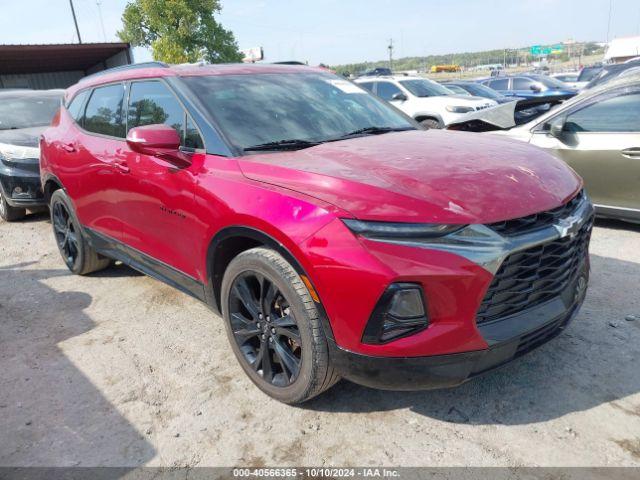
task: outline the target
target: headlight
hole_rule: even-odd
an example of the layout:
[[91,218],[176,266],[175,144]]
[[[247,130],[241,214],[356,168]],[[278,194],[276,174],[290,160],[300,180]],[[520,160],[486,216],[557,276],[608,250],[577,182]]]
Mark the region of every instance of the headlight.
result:
[[475,111],[476,110],[472,107],[466,106],[456,106],[448,105],[450,106],[446,106],[446,110],[453,113],[467,113]]
[[441,237],[462,229],[465,225],[430,224],[416,223],[396,223],[354,220],[350,219],[342,219],[346,226],[354,233],[365,237],[377,239],[424,239]]
[[35,147],[29,147],[19,146],[8,144],[4,144],[0,143],[0,160],[17,161],[36,158],[39,158],[39,148]]

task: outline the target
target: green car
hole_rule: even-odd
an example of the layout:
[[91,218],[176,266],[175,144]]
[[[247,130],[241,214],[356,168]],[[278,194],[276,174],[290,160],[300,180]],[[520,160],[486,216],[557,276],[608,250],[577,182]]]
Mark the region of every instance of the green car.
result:
[[546,149],[569,164],[582,178],[599,215],[634,222],[640,222],[640,72],[630,72],[628,74],[584,92],[525,124],[503,131],[490,132],[521,140]]

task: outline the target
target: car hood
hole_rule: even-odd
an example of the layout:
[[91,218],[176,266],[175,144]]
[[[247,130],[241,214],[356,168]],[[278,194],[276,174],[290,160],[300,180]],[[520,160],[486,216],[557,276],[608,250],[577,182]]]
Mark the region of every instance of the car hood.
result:
[[578,190],[582,184],[578,176],[561,161],[537,148],[514,140],[476,134],[435,130],[419,130],[364,137],[338,142],[332,142],[293,152],[264,153],[241,157],[238,164],[247,178],[297,191],[329,203],[358,219],[382,221],[465,224],[472,223],[489,223],[528,215],[559,206]]
[[43,126],[39,127],[33,127],[20,129],[0,130],[0,143],[5,144],[27,147],[38,147],[39,143],[39,138],[42,133],[48,126]]

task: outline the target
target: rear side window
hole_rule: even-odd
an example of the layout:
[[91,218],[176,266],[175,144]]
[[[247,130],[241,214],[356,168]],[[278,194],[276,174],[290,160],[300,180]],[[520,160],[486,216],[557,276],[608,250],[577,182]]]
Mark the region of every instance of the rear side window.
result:
[[508,88],[508,79],[499,79],[497,80],[493,80],[488,82],[486,85],[495,90],[507,90]]
[[640,132],[640,92],[612,97],[592,104],[568,116],[565,127],[568,131],[577,132],[606,132],[617,133]]
[[121,84],[116,84],[94,89],[87,104],[84,120],[84,127],[87,131],[120,138],[125,138],[125,125],[123,119],[122,107],[124,95],[124,86]]
[[398,93],[402,93],[400,89],[392,83],[388,82],[378,82],[377,87],[377,95],[383,99],[387,101],[391,101],[393,96]]
[[364,82],[357,84],[361,87],[369,91],[369,92],[373,92],[374,86],[374,82]]
[[72,118],[79,124],[82,124],[82,118],[84,114],[84,109],[85,101],[90,91],[86,90],[79,93],[75,96],[67,107],[67,109]]

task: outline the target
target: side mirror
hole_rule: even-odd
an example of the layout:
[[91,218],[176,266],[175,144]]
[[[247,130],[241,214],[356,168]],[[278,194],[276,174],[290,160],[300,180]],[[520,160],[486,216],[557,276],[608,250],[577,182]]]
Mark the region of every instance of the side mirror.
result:
[[549,134],[554,137],[560,139],[564,133],[564,129],[566,121],[566,117],[560,116],[555,118],[549,122]]
[[540,92],[541,90],[541,89],[540,85],[536,84],[532,84],[530,87],[531,90],[535,92]]
[[401,101],[403,102],[409,99],[407,97],[404,93],[400,92],[397,92],[399,93],[394,94],[391,99],[393,101]]
[[129,147],[133,151],[141,154],[155,156],[174,164],[179,167],[183,167],[187,166],[191,163],[189,157],[180,150],[181,139],[177,131],[173,128],[167,125],[161,124],[153,124],[133,128],[128,132],[126,140]]

